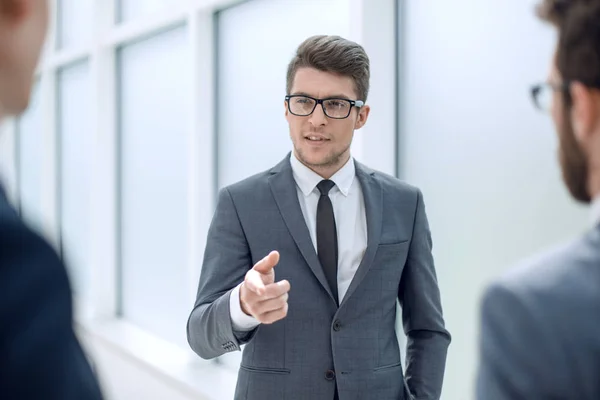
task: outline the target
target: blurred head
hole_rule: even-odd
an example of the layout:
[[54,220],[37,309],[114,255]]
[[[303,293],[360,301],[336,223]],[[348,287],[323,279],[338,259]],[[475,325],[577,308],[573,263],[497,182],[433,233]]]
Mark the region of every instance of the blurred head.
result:
[[538,16],[551,23],[557,28],[559,37],[555,56],[550,69],[549,85],[553,88],[552,113],[559,139],[559,157],[565,183],[573,197],[578,201],[589,203],[593,197],[600,195],[600,0],[543,0],[538,7]]
[[288,122],[295,155],[304,164],[325,178],[329,178],[349,159],[354,130],[362,128],[366,122],[370,111],[369,106],[365,105],[368,93],[370,72],[369,59],[362,46],[337,36],[313,36],[304,41],[298,48],[296,54],[288,66],[285,108],[285,116]]
[[14,115],[23,112],[27,107],[29,100],[35,69],[37,65],[45,38],[48,24],[48,5],[47,0],[0,0],[0,116]]

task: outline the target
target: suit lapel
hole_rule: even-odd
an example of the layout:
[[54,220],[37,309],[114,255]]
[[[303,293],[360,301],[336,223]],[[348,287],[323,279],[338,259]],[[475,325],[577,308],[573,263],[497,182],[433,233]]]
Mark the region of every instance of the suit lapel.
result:
[[335,302],[334,298],[325,276],[312,242],[309,231],[300,207],[296,186],[288,156],[284,160],[271,170],[271,175],[269,178],[269,183],[276,203],[286,225],[298,248],[312,271],[318,280],[330,296],[331,300]]
[[383,190],[381,185],[375,178],[373,172],[358,162],[355,162],[356,170],[356,175],[360,184],[364,199],[367,225],[367,247],[363,258],[348,289],[340,306],[343,306],[359,285],[371,268],[380,240],[382,229],[383,195]]

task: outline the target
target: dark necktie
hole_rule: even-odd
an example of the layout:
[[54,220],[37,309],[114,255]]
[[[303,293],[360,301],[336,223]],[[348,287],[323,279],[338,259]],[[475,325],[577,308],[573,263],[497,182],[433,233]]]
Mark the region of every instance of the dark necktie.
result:
[[323,180],[317,186],[321,194],[317,207],[316,229],[317,235],[317,250],[318,256],[326,277],[335,299],[339,303],[338,297],[337,276],[338,250],[337,233],[332,203],[328,195],[329,192],[335,184],[332,180]]

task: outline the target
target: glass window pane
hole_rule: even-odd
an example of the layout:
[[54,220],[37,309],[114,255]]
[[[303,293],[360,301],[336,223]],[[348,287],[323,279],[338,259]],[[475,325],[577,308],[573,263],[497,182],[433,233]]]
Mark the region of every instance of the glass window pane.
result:
[[125,22],[142,17],[147,16],[180,8],[185,2],[185,0],[120,0],[118,3],[118,22]]
[[[308,37],[315,34],[335,34],[347,37],[349,29],[349,6],[346,0],[306,0],[298,1],[256,0],[227,9],[219,14],[218,25],[218,119],[219,167],[218,180],[219,186],[224,186],[271,167],[283,158],[292,148],[284,115],[284,102],[287,66],[299,44]],[[291,29],[288,22],[292,20],[305,21]]]
[[[230,184],[273,166],[282,159],[292,148],[284,113],[284,102],[287,66],[299,44],[309,36],[317,34],[335,34],[347,37],[349,29],[349,6],[347,0],[304,0],[300,1],[256,0],[219,12],[218,25],[218,152],[218,183],[220,187]],[[220,358],[223,363],[237,369],[242,353],[230,353]],[[289,22],[295,20],[304,21],[290,29]]]
[[42,225],[42,216],[41,212],[42,202],[42,173],[43,151],[43,138],[40,103],[40,85],[37,81],[32,88],[31,100],[29,107],[20,117],[17,122],[18,164],[19,187],[21,208],[23,217],[36,229],[41,233]]
[[93,23],[92,17],[93,7],[93,0],[58,0],[57,4],[58,10],[57,38],[58,42],[58,48],[62,48],[77,47],[85,45],[90,41],[92,35]]
[[121,118],[120,122],[121,148],[122,309],[125,317],[167,339],[186,345],[185,326],[190,307],[187,275],[188,249],[187,228],[189,217],[187,204],[189,172],[188,150],[188,126],[191,96],[190,85],[190,50],[186,28],[182,27],[122,48],[119,52]]
[[91,86],[87,61],[62,69],[58,75],[58,109],[60,169],[61,194],[60,199],[60,218],[63,249],[63,255],[69,270],[74,291],[80,296],[85,297],[89,295],[90,271],[90,242],[91,238],[89,232],[91,179],[93,152],[93,131],[90,126],[90,106]]

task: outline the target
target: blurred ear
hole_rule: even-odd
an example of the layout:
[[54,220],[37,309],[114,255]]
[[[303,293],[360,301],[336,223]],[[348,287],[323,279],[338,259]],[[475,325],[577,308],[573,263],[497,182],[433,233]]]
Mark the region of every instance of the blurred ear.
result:
[[38,0],[0,0],[0,19],[6,22],[18,23],[23,20],[30,10],[32,6],[32,1],[40,1]]
[[572,100],[572,106],[571,117],[575,136],[578,142],[587,142],[590,138],[600,127],[600,94],[597,90],[591,89],[579,82],[573,82],[570,86],[570,92]]
[[355,130],[361,129],[366,123],[368,119],[368,117],[370,113],[370,106],[368,105],[363,105],[359,110],[358,116],[357,120],[355,124]]

